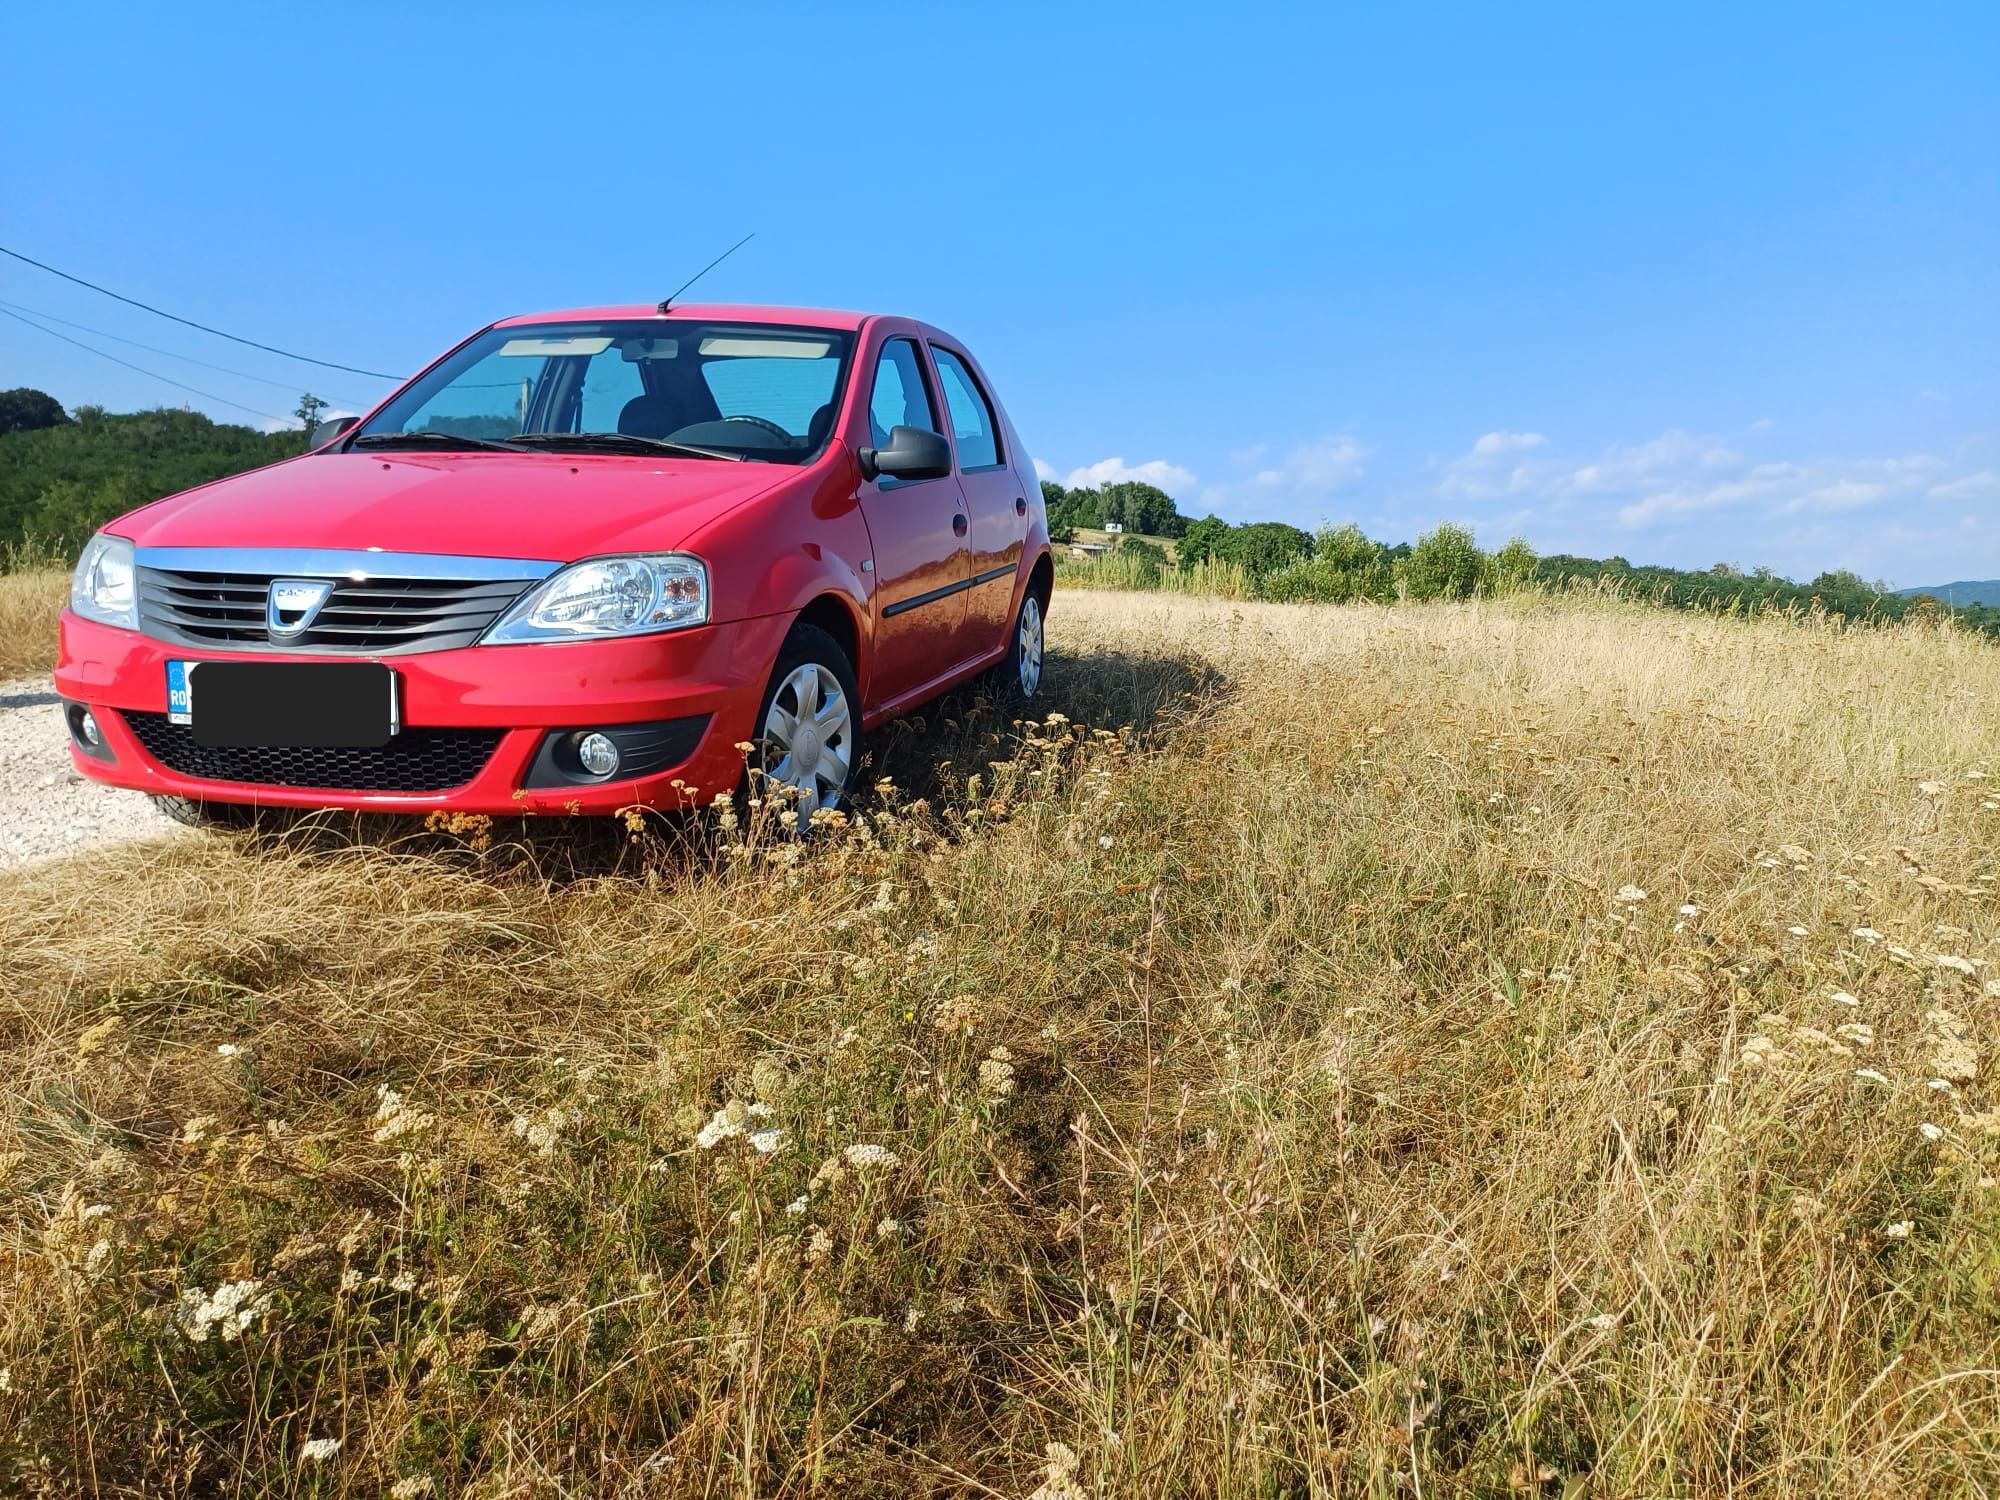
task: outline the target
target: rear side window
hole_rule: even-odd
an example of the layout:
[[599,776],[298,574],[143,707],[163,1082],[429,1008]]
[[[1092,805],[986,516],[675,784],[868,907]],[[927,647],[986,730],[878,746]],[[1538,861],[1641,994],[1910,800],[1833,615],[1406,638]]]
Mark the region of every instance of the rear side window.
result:
[[997,433],[997,423],[991,404],[962,360],[949,350],[933,345],[932,351],[951,418],[961,471],[997,467],[1001,462]]
[[878,362],[869,407],[872,444],[879,448],[887,445],[892,427],[907,426],[942,434],[917,345],[908,338],[897,338],[886,343]]

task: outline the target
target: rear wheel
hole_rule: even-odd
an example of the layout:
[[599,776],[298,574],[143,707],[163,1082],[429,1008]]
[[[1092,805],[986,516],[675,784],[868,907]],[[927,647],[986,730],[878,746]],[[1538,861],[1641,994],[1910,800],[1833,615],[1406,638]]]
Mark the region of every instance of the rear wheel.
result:
[[819,627],[802,623],[794,626],[781,649],[760,711],[754,759],[764,783],[788,788],[803,826],[819,808],[838,808],[845,802],[860,766],[862,739],[860,702],[853,667],[839,644]]
[[1008,652],[995,671],[994,683],[997,688],[1022,702],[1032,701],[1040,690],[1044,669],[1044,611],[1041,596],[1031,588],[1024,596],[1011,633]]

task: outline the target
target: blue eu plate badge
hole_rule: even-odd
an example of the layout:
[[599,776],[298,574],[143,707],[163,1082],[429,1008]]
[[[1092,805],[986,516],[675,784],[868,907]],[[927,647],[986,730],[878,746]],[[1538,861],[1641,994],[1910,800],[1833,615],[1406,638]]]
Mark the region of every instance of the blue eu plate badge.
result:
[[190,687],[191,663],[170,659],[166,664],[168,707],[168,719],[170,723],[181,725],[192,724]]

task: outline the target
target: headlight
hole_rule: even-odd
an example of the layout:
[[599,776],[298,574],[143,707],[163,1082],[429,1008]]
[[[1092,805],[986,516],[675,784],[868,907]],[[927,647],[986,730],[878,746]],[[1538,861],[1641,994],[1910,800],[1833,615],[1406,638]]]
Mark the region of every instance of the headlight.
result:
[[552,575],[519,599],[483,637],[483,643],[505,644],[650,634],[705,624],[710,616],[707,568],[698,558],[677,554],[609,557],[577,563]]
[[85,547],[73,575],[69,606],[75,614],[95,622],[132,629],[138,629],[133,546],[126,539],[98,532]]

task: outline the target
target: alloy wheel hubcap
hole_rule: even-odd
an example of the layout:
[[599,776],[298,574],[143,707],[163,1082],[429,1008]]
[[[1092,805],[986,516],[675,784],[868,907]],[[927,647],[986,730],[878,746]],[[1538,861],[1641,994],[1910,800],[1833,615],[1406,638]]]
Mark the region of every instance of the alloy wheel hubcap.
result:
[[794,789],[799,816],[803,822],[820,808],[834,806],[846,788],[852,767],[852,710],[837,676],[818,663],[805,663],[788,674],[774,694],[764,728],[766,778]]
[[1038,688],[1042,672],[1043,646],[1043,630],[1041,613],[1038,600],[1031,594],[1023,604],[1018,640],[1019,684],[1023,697],[1032,697]]

